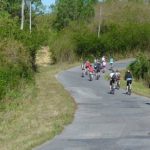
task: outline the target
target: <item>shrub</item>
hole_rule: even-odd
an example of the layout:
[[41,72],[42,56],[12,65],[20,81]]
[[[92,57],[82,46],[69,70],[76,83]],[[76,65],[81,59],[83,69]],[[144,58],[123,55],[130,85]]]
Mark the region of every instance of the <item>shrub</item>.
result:
[[12,90],[12,89],[16,89],[21,81],[22,80],[27,80],[32,78],[32,74],[31,67],[29,59],[29,54],[23,46],[18,42],[14,40],[6,39],[5,39],[1,41],[0,46],[0,67],[1,65],[0,72],[0,99],[2,99],[4,95],[5,97],[6,92]]
[[150,61],[149,57],[146,56],[141,53],[140,53],[137,58],[133,63],[129,65],[129,67],[132,71],[133,74],[135,78],[139,80],[140,79],[144,80],[146,84],[150,87]]

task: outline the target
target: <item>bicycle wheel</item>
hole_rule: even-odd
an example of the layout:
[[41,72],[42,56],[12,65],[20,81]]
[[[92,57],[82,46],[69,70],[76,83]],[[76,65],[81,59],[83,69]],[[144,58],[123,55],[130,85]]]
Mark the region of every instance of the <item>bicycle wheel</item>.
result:
[[131,95],[131,86],[129,86],[129,95]]
[[128,91],[128,95],[131,95],[131,84],[129,84]]

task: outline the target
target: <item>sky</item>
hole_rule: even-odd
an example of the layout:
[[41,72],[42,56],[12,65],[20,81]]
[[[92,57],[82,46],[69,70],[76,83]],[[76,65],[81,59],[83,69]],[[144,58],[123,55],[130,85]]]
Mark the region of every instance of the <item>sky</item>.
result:
[[55,0],[42,0],[43,6],[44,4],[46,8],[45,11],[47,13],[51,12],[50,11],[49,6],[55,3]]
[[55,0],[42,0],[42,3],[45,5],[50,6],[50,5],[55,3]]

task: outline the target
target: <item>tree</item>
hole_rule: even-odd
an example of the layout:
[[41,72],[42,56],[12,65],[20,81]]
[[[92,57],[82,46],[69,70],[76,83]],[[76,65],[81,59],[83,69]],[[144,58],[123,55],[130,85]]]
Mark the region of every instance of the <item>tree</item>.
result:
[[87,20],[91,17],[94,16],[94,11],[93,4],[97,2],[97,0],[57,0],[56,2],[55,9],[52,10],[56,11],[53,13],[56,13],[56,18],[54,24],[55,27],[60,30],[61,29],[67,26],[68,26],[71,21],[80,20]]

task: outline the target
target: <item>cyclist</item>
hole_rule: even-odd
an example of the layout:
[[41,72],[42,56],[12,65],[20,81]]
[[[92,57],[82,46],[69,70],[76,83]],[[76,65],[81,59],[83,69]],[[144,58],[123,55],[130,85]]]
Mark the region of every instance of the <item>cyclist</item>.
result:
[[[110,74],[110,94],[112,91],[112,89],[116,88],[114,86],[116,79],[116,75],[113,69],[112,72]],[[113,94],[114,94],[114,93],[113,92]]]
[[110,57],[110,62],[109,60],[110,65],[110,69],[114,68],[113,67],[113,61],[114,63],[113,57]]
[[91,63],[90,66],[88,68],[89,72],[94,73],[94,69]]
[[100,75],[100,71],[101,67],[100,61],[97,61],[96,65],[94,67],[96,78],[97,79],[99,79]]
[[94,60],[93,67],[94,65],[94,70],[96,70],[97,66],[98,59],[96,57]]
[[81,69],[84,70],[85,70],[85,62],[84,60],[81,64]]
[[119,90],[120,86],[120,73],[117,69],[116,71],[115,75],[116,73],[116,79],[117,87]]
[[102,64],[102,71],[104,74],[106,66],[106,61],[103,61]]
[[89,61],[87,60],[85,63],[85,74],[87,75],[88,74],[88,70],[90,66],[91,65]]
[[97,62],[97,58],[94,59],[94,64],[98,63]]
[[126,88],[127,92],[126,92],[128,95],[129,86],[129,84],[131,89],[132,79],[132,75],[130,71],[131,70],[128,70],[125,75],[125,79],[127,83],[126,84],[127,87]]
[[101,60],[102,62],[106,61],[106,59],[104,55]]
[[92,65],[91,63],[88,69],[89,73],[89,80],[92,81],[93,79],[94,73],[94,69]]
[[83,61],[81,65],[82,73],[81,77],[82,76],[83,78],[85,74],[85,61]]

